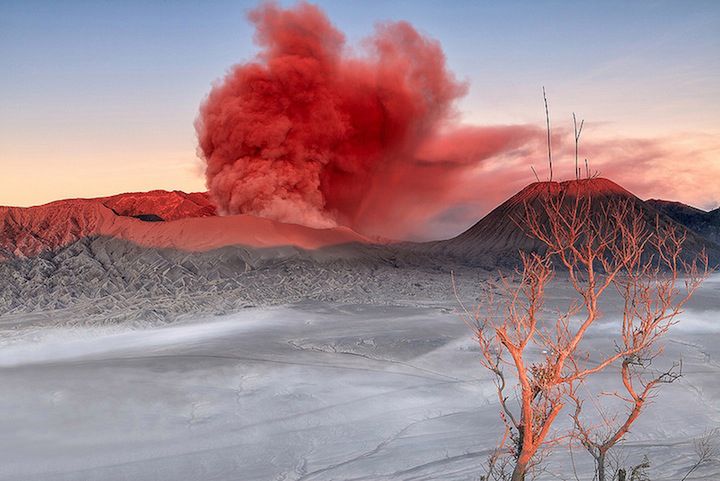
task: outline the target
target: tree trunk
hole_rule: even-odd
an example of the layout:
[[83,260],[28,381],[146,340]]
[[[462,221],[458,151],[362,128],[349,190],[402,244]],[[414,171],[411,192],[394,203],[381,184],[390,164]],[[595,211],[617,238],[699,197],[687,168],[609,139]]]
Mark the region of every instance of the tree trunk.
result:
[[521,467],[519,464],[516,464],[511,477],[511,481],[525,481],[526,467],[524,466]]
[[520,429],[520,443],[519,441],[520,448],[520,452],[515,461],[515,465],[510,481],[525,481],[525,474],[532,458],[532,456],[535,452],[535,449],[528,449],[528,446],[522,445],[525,440],[522,434],[522,429]]
[[598,481],[606,481],[605,474],[605,455],[606,453],[601,451],[596,458],[597,471],[598,477]]

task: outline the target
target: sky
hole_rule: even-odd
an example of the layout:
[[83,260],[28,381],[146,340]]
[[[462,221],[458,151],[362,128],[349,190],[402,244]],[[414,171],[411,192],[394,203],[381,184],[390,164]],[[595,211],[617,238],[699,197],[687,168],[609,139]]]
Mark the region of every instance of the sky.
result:
[[[720,1],[575,2],[315,1],[353,46],[370,34],[378,21],[404,20],[442,44],[450,71],[469,84],[468,94],[458,101],[459,122],[476,125],[545,124],[541,87],[547,88],[554,135],[571,138],[573,111],[586,120],[582,139],[592,167],[643,197],[671,198],[710,210],[720,203]],[[0,1],[0,205],[36,205],[61,198],[88,197],[154,189],[205,190],[203,163],[199,160],[194,120],[211,87],[235,64],[252,60],[257,51],[246,15],[258,3],[242,1]],[[487,196],[460,196],[427,222],[426,232],[458,231],[535,177],[525,164],[520,171],[515,166],[496,178],[511,179]],[[558,176],[572,177],[572,163],[567,157],[556,159]],[[484,167],[484,183],[504,167],[499,164]],[[464,190],[483,190],[482,180],[463,184]],[[533,166],[545,177],[542,157]]]

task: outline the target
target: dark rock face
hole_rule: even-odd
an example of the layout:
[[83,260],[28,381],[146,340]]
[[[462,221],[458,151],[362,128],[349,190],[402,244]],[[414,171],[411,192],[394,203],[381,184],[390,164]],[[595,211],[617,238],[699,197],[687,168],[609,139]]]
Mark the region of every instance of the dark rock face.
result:
[[660,212],[693,231],[707,238],[716,243],[720,244],[720,208],[708,212],[679,202],[668,201],[655,199],[651,199],[646,202]]
[[139,215],[135,215],[131,216],[133,217],[146,222],[163,222],[164,220],[163,218],[155,214],[140,214]]

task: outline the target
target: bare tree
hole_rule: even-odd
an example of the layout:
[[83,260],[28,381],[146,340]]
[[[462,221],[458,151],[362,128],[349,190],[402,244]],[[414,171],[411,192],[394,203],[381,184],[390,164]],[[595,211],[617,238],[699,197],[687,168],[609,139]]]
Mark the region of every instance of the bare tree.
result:
[[[630,476],[629,481],[650,481],[647,471],[650,467],[650,462],[647,456],[644,456],[640,464],[634,466],[630,468]],[[618,481],[628,481],[627,475],[627,471],[624,469],[618,469],[617,478]]]
[[[472,313],[464,308],[464,320],[473,330],[481,351],[481,363],[494,374],[502,419],[509,434],[502,448],[512,455],[514,462],[511,481],[523,481],[541,447],[558,442],[562,438],[549,433],[572,387],[615,363],[638,356],[650,349],[674,323],[683,306],[707,275],[707,258],[704,254],[692,262],[685,262],[681,256],[684,236],[671,226],[648,223],[630,201],[595,202],[590,194],[573,196],[552,193],[550,183],[547,197],[537,204],[526,204],[523,217],[515,221],[544,246],[544,252],[521,253],[521,265],[514,278],[502,276],[498,288],[502,295],[498,298],[492,289],[487,288],[481,302]],[[586,332],[601,316],[599,304],[613,286],[624,301],[618,344],[613,352],[592,364],[581,345]],[[563,270],[577,297],[566,309],[552,316],[543,308],[546,288],[552,282],[557,266]],[[680,289],[679,276],[684,273],[684,289]],[[517,395],[511,398],[510,392],[513,387]],[[504,371],[511,368],[511,379]]]
[[512,467],[508,458],[501,450],[494,450],[487,459],[487,466],[485,470],[485,474],[480,476],[480,481],[508,481],[511,476]]
[[690,468],[681,481],[686,481],[692,473],[698,469],[699,467],[711,462],[718,462],[720,459],[720,448],[718,445],[718,434],[720,430],[716,428],[707,432],[702,436],[694,441],[694,446],[696,457],[696,461]]
[[[598,426],[590,426],[583,423],[580,416],[583,406],[583,401],[578,392],[577,386],[573,386],[569,389],[568,394],[575,404],[575,411],[571,415],[574,425],[573,437],[579,440],[582,445],[593,457],[598,481],[607,481],[606,466],[608,452],[620,442],[630,430],[631,426],[638,418],[646,404],[654,396],[653,391],[662,384],[671,383],[680,378],[682,374],[682,362],[673,363],[671,368],[654,376],[649,380],[644,379],[644,375],[647,371],[655,355],[659,353],[659,347],[655,353],[639,353],[631,355],[622,360],[620,370],[623,385],[626,391],[625,395],[615,392],[611,394],[626,402],[629,406],[629,410],[626,416],[617,424],[612,423],[618,416],[611,416],[601,413],[605,424]],[[633,339],[624,339],[626,348],[632,349]],[[614,479],[616,472],[609,478]]]

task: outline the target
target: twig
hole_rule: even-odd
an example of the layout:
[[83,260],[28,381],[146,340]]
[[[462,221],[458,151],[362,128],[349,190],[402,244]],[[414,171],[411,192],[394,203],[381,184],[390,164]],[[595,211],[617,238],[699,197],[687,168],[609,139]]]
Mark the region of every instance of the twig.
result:
[[544,86],[542,88],[546,115],[547,133],[548,157],[549,161],[550,181],[551,183],[553,179],[552,152],[551,154],[551,135],[548,104],[546,93]]
[[540,180],[537,173],[534,168],[535,167],[531,166],[532,171],[534,174],[537,181],[538,182],[540,182]]
[[698,459],[687,472],[681,481],[686,481],[693,472],[701,466],[718,458],[718,447],[716,443],[716,438],[719,432],[717,428],[707,432],[700,438],[695,441],[695,449]]
[[579,172],[578,161],[579,139],[584,125],[584,119],[582,119],[580,125],[579,130],[577,125],[576,116],[573,111],[573,118],[575,137],[575,170],[576,180],[579,180],[580,174]]

